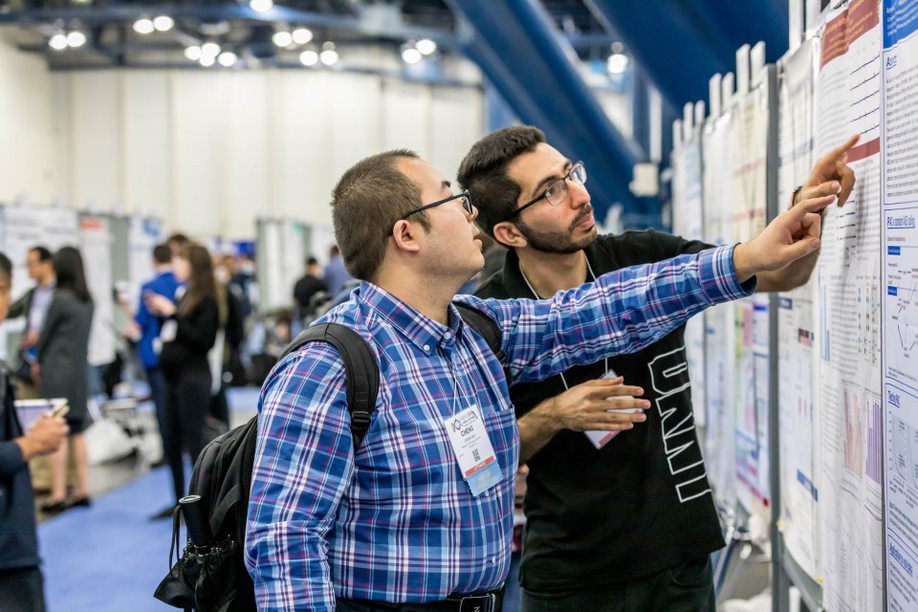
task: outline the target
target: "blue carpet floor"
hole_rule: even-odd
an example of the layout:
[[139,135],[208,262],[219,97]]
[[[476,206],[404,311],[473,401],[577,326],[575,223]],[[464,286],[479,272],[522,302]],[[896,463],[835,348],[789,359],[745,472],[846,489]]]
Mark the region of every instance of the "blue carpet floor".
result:
[[133,612],[175,610],[153,599],[152,593],[167,571],[171,528],[171,520],[151,521],[147,518],[166,504],[172,486],[167,468],[158,468],[124,487],[96,500],[91,508],[71,510],[40,525],[39,533],[48,608],[52,612],[129,611]]

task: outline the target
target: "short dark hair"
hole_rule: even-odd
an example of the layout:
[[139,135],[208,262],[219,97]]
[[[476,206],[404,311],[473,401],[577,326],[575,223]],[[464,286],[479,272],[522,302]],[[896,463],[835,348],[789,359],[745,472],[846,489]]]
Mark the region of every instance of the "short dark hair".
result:
[[0,274],[5,282],[10,283],[12,279],[12,264],[10,259],[2,252],[0,252]]
[[306,261],[308,267],[309,266],[316,265],[319,263],[318,262],[317,258],[313,256],[309,256]]
[[458,171],[458,181],[461,187],[469,191],[473,203],[479,211],[477,223],[487,234],[493,237],[493,226],[508,216],[516,209],[522,187],[507,175],[507,167],[520,155],[533,151],[538,144],[546,142],[542,131],[532,126],[513,126],[493,132],[476,142],[462,161]]
[[171,262],[172,252],[167,243],[160,243],[155,246],[152,253],[152,257],[157,264],[167,264]]
[[37,245],[30,248],[29,253],[33,252],[37,254],[39,261],[44,262],[48,262],[53,259],[53,255],[51,251],[46,247],[41,245]]
[[167,237],[167,244],[175,244],[182,248],[191,242],[190,238],[186,235],[180,232],[176,232]]
[[[346,267],[352,276],[358,279],[373,281],[384,257],[389,237],[388,232],[399,218],[420,206],[421,188],[394,166],[399,159],[420,159],[415,152],[400,148],[365,158],[346,171],[333,190],[331,205],[335,237]],[[430,229],[428,218],[422,212],[413,217],[426,229]]]

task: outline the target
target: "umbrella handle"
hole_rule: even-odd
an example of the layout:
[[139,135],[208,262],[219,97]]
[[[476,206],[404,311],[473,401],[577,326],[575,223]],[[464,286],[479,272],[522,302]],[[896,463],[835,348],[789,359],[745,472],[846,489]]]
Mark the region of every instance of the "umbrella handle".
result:
[[200,548],[210,545],[212,538],[208,522],[204,514],[204,507],[200,495],[191,495],[183,497],[178,501],[184,515],[189,538],[194,546]]

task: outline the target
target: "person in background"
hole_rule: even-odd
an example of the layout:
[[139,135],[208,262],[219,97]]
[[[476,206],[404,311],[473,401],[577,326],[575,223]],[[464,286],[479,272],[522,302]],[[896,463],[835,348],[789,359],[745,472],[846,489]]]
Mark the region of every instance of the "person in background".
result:
[[94,304],[86,282],[83,261],[79,251],[73,247],[64,247],[55,253],[53,261],[56,278],[56,288],[35,348],[37,357],[32,366],[32,378],[38,384],[41,398],[66,398],[69,405],[66,421],[70,431],[68,439],[72,444],[76,488],[73,499],[68,503],[66,496],[68,445],[66,440],[51,457],[52,480],[50,497],[42,507],[43,512],[55,514],[73,506],[89,506],[88,471],[88,455],[83,433],[88,424],[88,351]]
[[318,261],[314,256],[309,256],[306,262],[306,274],[297,281],[293,289],[293,296],[296,309],[296,318],[301,321],[309,314],[310,308],[310,301],[317,293],[329,291],[325,282],[321,277],[321,270]]
[[[50,454],[58,449],[67,436],[68,427],[61,417],[42,416],[24,434],[14,407],[14,393],[8,369],[0,362],[0,552],[0,610],[7,612],[41,612],[45,611],[43,587],[36,533],[35,504],[28,463],[32,457]],[[6,319],[11,299],[12,265],[6,254],[0,253],[0,324]]]
[[180,255],[184,247],[192,243],[189,237],[183,233],[175,232],[168,237],[166,243],[170,250],[174,258]]
[[30,289],[11,306],[9,310],[8,319],[13,319],[23,316],[27,317],[26,329],[21,339],[20,346],[20,357],[26,364],[22,377],[27,384],[30,380],[30,372],[26,378],[29,364],[34,360],[34,352],[26,353],[37,343],[43,323],[53,296],[55,284],[55,279],[52,254],[46,247],[38,245],[31,248],[27,254],[27,268],[29,277],[37,284]]
[[[694,425],[682,327],[640,352],[577,366],[549,379],[512,384],[510,393],[518,419],[522,461],[528,464],[526,515],[521,572],[524,611],[646,610],[714,610],[714,592],[709,554],[724,544]],[[475,295],[511,301],[549,297],[627,266],[652,263],[709,249],[710,245],[650,230],[613,235],[597,235],[584,165],[570,160],[545,142],[543,132],[529,125],[501,129],[479,140],[462,161],[457,177],[479,208],[479,226],[509,249],[502,271],[489,279]],[[591,430],[616,431],[605,422],[610,392],[623,379],[640,388],[656,408],[647,412],[646,426],[623,432],[599,448],[582,432]],[[791,207],[811,198],[837,195],[842,204],[854,185],[854,175],[842,158],[853,140],[819,161]],[[807,282],[819,252],[815,251],[780,270],[759,273],[757,291],[788,290]]]
[[221,433],[229,428],[230,420],[226,389],[230,384],[241,385],[244,381],[244,369],[240,375],[242,345],[245,338],[245,327],[240,287],[231,284],[231,274],[234,258],[228,255],[214,261],[214,272],[221,315],[220,328],[215,344],[209,356],[212,378],[212,393],[209,416],[220,423],[209,422],[215,427],[208,428],[208,432]]
[[333,298],[337,296],[348,281],[354,279],[345,266],[343,259],[340,254],[338,246],[335,245],[330,248],[328,265],[326,265],[324,279],[328,292]]
[[162,320],[147,308],[145,296],[149,294],[159,295],[173,301],[180,284],[172,270],[172,255],[169,246],[164,243],[155,246],[152,252],[154,277],[142,285],[140,297],[132,328],[129,332],[130,336],[137,339],[139,356],[146,375],[155,409],[157,422],[164,449],[166,448],[165,434],[165,386],[159,366],[158,352],[161,347],[158,342]]
[[[218,291],[211,256],[205,247],[189,242],[173,259],[173,270],[178,281],[185,285],[177,304],[165,296],[150,293],[145,297],[146,305],[150,312],[164,319],[159,338],[162,344],[159,363],[166,387],[164,453],[172,474],[175,500],[180,499],[185,493],[183,462],[183,449],[188,449],[193,464],[204,445],[203,428],[210,404],[212,379],[208,355],[215,343],[221,319]],[[153,518],[166,518],[171,516],[171,508],[166,508]]]

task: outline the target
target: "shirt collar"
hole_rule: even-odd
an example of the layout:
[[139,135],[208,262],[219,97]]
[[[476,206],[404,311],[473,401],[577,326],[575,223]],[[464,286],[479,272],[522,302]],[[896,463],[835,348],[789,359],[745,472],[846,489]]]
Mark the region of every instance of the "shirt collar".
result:
[[449,325],[444,325],[421,313],[382,288],[370,282],[362,281],[355,292],[355,297],[358,302],[363,302],[375,311],[377,315],[389,323],[422,351],[429,354],[435,350],[436,345],[440,344],[447,348],[453,346],[457,337],[461,336],[464,324],[455,306],[450,303],[449,310]]
[[[522,296],[534,299],[532,292],[521,271],[519,259],[516,251],[508,248],[502,272],[502,279],[504,287],[509,295]],[[596,248],[598,240],[594,240],[590,245],[583,249],[590,264],[597,276],[601,275],[606,269],[606,267],[598,265]],[[587,282],[593,280],[588,277],[584,280]]]

